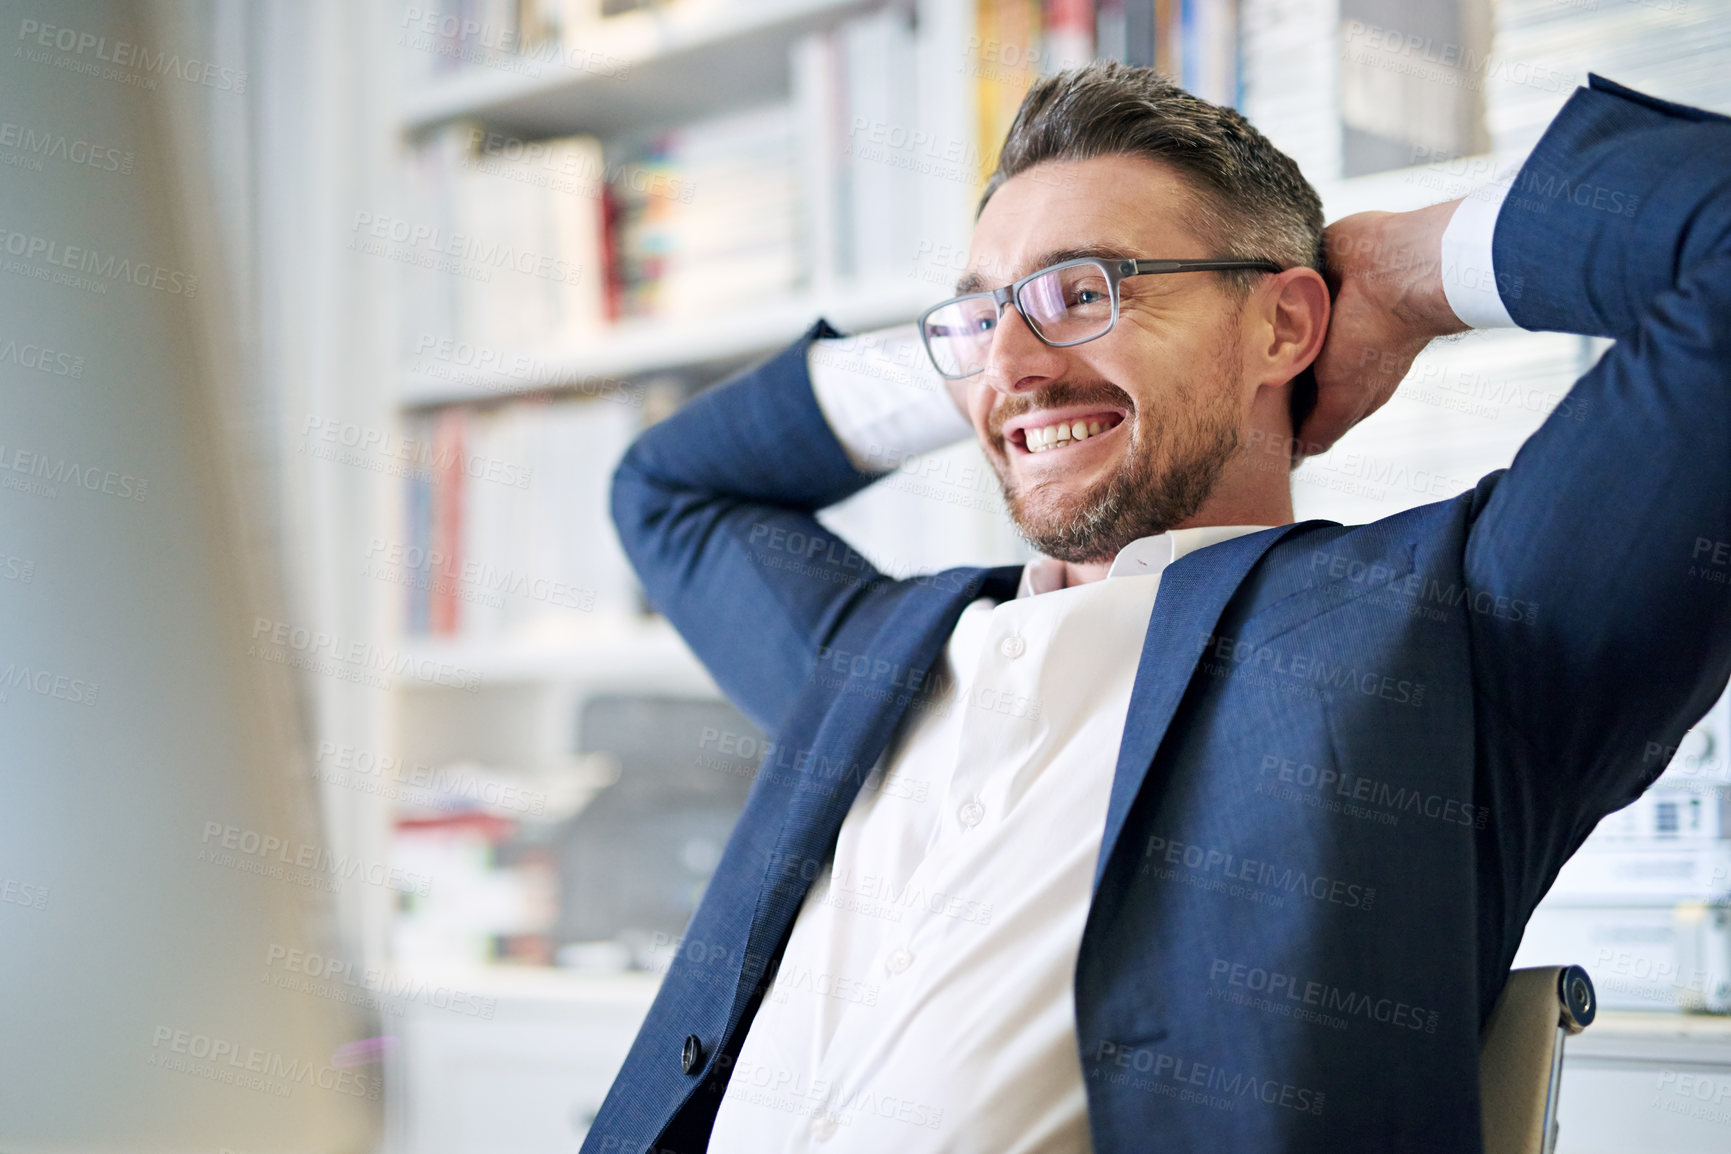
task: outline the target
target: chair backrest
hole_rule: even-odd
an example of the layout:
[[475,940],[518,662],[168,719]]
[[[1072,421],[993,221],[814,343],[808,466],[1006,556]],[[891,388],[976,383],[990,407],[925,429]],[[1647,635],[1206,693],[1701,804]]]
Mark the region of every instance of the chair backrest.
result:
[[1513,970],[1481,1035],[1480,1082],[1484,1154],[1549,1154],[1555,1147],[1557,1099],[1560,1085],[1564,1038],[1589,1026],[1596,1012],[1596,995],[1587,972],[1579,966],[1555,966]]

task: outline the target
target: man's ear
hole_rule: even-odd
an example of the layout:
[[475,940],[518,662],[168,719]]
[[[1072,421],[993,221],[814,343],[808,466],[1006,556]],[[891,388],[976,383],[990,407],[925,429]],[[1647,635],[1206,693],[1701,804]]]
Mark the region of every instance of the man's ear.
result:
[[1270,383],[1284,381],[1289,387],[1288,404],[1291,421],[1291,454],[1294,465],[1306,454],[1300,450],[1296,435],[1317,405],[1318,389],[1312,366],[1321,349],[1327,332],[1330,312],[1330,296],[1326,282],[1317,270],[1301,267],[1283,271],[1267,286],[1263,304],[1268,325],[1265,347],[1259,350]]

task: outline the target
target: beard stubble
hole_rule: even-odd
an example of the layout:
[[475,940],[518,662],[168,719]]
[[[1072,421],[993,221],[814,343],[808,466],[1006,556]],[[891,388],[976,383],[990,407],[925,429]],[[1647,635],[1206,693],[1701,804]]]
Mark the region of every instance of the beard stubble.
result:
[[[1168,531],[1193,516],[1212,493],[1228,461],[1241,447],[1236,383],[1221,374],[1176,382],[1158,401],[1161,413],[1133,403],[1123,391],[1102,380],[1076,383],[1062,382],[1026,396],[1027,403],[992,415],[990,428],[995,448],[986,454],[997,474],[1010,517],[1020,535],[1042,554],[1074,564],[1107,562],[1133,540]],[[1032,409],[1098,402],[1128,409],[1129,443],[1113,473],[1079,493],[1065,494],[1062,478],[1024,487],[1011,477],[1002,446],[1002,422]],[[1204,364],[1224,364],[1226,359],[1210,357]]]

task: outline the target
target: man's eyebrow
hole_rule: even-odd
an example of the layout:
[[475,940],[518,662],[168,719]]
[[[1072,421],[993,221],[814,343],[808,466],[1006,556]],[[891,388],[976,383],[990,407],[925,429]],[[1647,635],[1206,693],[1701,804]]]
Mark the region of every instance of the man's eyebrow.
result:
[[[1085,258],[1098,258],[1108,260],[1118,260],[1127,259],[1126,251],[1118,246],[1106,245],[1091,245],[1082,247],[1049,250],[1036,258],[1030,267],[1031,271],[1069,260]],[[956,294],[961,295],[986,290],[989,286],[979,272],[968,272],[956,282]]]

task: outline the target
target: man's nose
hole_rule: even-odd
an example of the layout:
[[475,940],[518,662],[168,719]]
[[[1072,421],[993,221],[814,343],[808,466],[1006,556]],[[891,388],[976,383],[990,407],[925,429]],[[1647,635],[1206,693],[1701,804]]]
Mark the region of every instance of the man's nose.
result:
[[1012,303],[1004,305],[987,357],[984,379],[989,386],[1007,395],[1036,389],[1063,371],[1063,351],[1049,347],[1037,337],[1018,309]]

